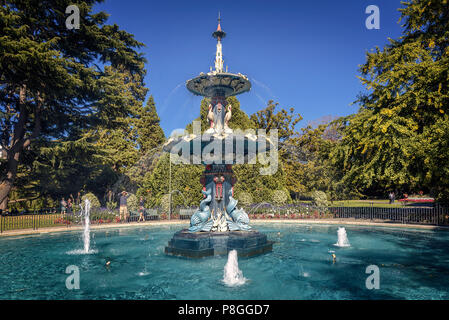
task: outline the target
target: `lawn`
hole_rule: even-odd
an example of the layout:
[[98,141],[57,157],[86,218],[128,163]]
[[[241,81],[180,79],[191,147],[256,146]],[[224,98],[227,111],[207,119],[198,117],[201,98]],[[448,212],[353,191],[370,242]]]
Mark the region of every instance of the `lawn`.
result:
[[394,204],[389,204],[389,200],[388,199],[384,200],[374,199],[376,200],[349,200],[335,201],[331,202],[330,206],[335,207],[372,207],[391,208],[395,208],[409,206],[413,204],[404,204],[398,201],[395,201]]

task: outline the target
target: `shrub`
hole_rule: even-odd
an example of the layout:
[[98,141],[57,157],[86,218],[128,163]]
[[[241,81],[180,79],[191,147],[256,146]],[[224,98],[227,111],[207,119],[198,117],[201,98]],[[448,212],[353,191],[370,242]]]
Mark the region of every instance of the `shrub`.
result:
[[82,204],[84,207],[84,202],[87,198],[89,200],[91,204],[91,208],[100,208],[100,203],[97,197],[92,193],[88,193],[82,196]]
[[313,203],[315,206],[322,207],[328,207],[328,201],[326,193],[325,193],[321,191],[313,191],[312,194]]
[[170,195],[168,194],[164,194],[161,199],[161,204],[162,210],[165,214],[166,213],[170,210]]
[[282,205],[286,203],[288,199],[288,197],[287,193],[283,190],[275,190],[272,195],[272,202],[278,205]]
[[248,206],[252,204],[253,203],[253,199],[250,193],[244,191],[239,193],[238,198],[239,204],[243,206]]
[[128,210],[137,211],[138,209],[139,202],[137,196],[133,194],[129,194],[129,198],[128,196],[127,201]]
[[117,208],[117,202],[113,201],[108,201],[106,204],[107,209],[111,210],[111,211]]

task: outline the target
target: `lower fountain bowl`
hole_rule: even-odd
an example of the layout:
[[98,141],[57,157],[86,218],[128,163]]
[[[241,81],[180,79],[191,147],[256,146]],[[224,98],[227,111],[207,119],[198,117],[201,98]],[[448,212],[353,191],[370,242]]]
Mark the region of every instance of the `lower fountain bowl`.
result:
[[272,250],[273,241],[268,240],[266,235],[255,230],[245,231],[211,232],[197,232],[193,233],[188,231],[186,228],[175,233],[173,237],[165,248],[165,253],[168,255],[185,257],[190,258],[199,258],[217,255],[227,255],[229,251],[236,250],[239,257],[249,257],[271,252]]

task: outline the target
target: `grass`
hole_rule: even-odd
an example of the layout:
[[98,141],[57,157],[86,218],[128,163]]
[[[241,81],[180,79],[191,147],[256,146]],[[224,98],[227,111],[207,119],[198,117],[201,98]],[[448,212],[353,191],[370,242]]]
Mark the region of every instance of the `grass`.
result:
[[34,227],[38,225],[39,228],[48,227],[59,226],[63,226],[67,224],[61,218],[61,214],[47,214],[45,215],[39,215],[7,216],[1,216],[0,221],[2,231],[20,229],[29,229]]
[[398,208],[408,206],[400,202],[396,201],[392,204],[389,204],[389,200],[343,200],[341,201],[334,201],[329,205],[332,207],[370,207],[391,208]]

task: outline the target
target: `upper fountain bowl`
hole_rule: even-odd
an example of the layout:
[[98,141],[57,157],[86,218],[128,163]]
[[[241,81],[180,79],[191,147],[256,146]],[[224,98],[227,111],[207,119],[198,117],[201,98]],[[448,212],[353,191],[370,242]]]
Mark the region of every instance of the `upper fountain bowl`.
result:
[[197,77],[186,81],[186,85],[187,89],[196,95],[207,97],[223,96],[224,97],[234,96],[249,91],[251,88],[251,83],[246,76],[239,73],[237,74],[223,72],[219,73],[215,71],[206,74],[202,73]]

